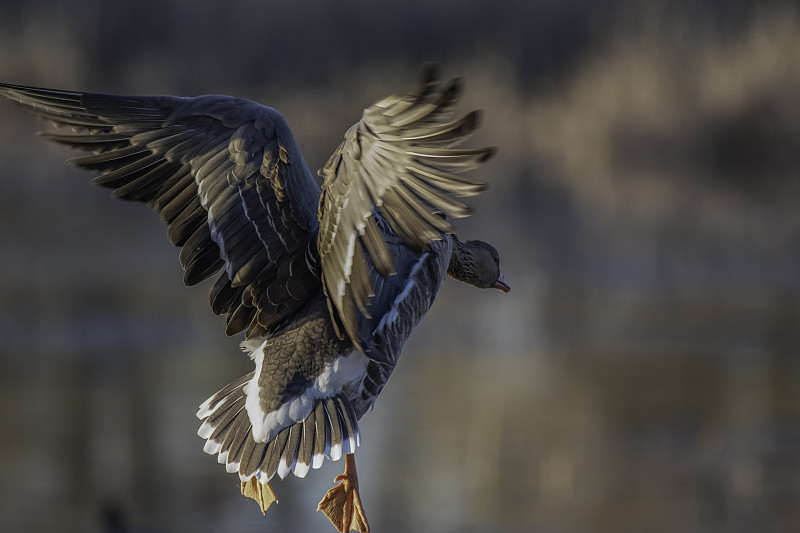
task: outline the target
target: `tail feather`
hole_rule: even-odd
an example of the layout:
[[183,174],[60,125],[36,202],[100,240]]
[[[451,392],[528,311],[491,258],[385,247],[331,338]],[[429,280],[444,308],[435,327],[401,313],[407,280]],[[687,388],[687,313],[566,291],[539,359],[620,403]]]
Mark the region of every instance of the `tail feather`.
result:
[[356,413],[346,396],[340,392],[330,397],[318,399],[310,413],[304,420],[290,424],[280,430],[270,442],[258,442],[254,440],[251,421],[245,407],[246,399],[245,385],[253,379],[254,374],[250,373],[226,386],[201,405],[197,415],[203,422],[197,434],[207,440],[203,450],[210,454],[216,454],[220,463],[225,464],[228,472],[237,473],[243,482],[255,477],[264,484],[276,474],[282,479],[291,473],[303,478],[310,469],[320,468],[325,459],[338,460],[343,454],[353,453],[360,442],[360,437]]
[[252,442],[254,444],[249,454],[245,453],[244,456],[250,459],[246,461],[242,461],[241,466],[239,471],[240,477],[245,477],[249,479],[255,475],[264,457],[267,447],[267,443],[255,443],[252,439],[248,439],[248,443]]
[[325,456],[330,453],[330,444],[331,436],[330,429],[327,423],[327,417],[325,413],[324,406],[322,401],[318,401],[313,412],[315,421],[315,435],[314,448],[312,458],[312,468],[316,469],[321,466]]
[[312,464],[312,460],[314,452],[314,442],[316,431],[314,422],[315,418],[310,415],[303,423],[303,431],[302,440],[298,449],[297,466],[294,472],[300,477],[304,477],[308,471]]
[[248,418],[244,416],[244,419],[241,423],[232,441],[226,463],[226,470],[230,473],[234,473],[238,472],[242,459],[242,454],[247,444],[245,444],[248,440],[252,440],[251,435],[251,429]]
[[353,453],[360,442],[360,437],[356,427],[353,425],[352,421],[357,419],[354,411],[349,401],[345,401],[340,395],[334,398],[337,409],[340,422],[341,422],[343,435],[342,440],[342,447],[345,454]]
[[325,399],[324,408],[326,412],[331,431],[331,438],[330,457],[335,461],[340,459],[342,454],[341,444],[342,440],[342,430],[336,407],[331,398]]
[[203,433],[203,437],[211,441],[221,444],[228,432],[233,426],[233,422],[244,412],[246,416],[245,403],[243,399],[235,402],[221,415],[201,426],[199,433]]
[[273,477],[277,470],[279,462],[287,440],[288,440],[288,430],[284,428],[270,444],[271,452],[268,461],[265,461],[266,473],[269,478]]
[[228,464],[231,452],[237,451],[232,447],[237,440],[237,436],[241,433],[246,430],[248,421],[246,410],[241,410],[231,423],[231,427],[227,432],[220,446],[221,449],[218,455],[218,462],[221,464]]
[[239,397],[232,393],[236,390],[243,387],[254,377],[254,371],[232,382],[213,395],[201,405],[197,414],[198,418],[207,418],[213,412],[222,407],[218,404],[227,398],[234,402]]
[[280,459],[277,472],[280,477],[283,478],[293,471],[296,465],[297,455],[303,427],[303,423],[296,423],[289,428],[289,433],[285,447]]

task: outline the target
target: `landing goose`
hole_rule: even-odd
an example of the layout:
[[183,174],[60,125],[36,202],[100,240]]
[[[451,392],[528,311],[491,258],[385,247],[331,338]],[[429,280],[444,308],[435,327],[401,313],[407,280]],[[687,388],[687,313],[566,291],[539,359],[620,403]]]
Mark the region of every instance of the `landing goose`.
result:
[[381,99],[365,109],[321,171],[321,188],[310,172],[283,117],[276,110],[239,98],[215,95],[193,97],[104,95],[0,84],[0,94],[34,114],[70,130],[42,133],[47,139],[90,153],[69,162],[99,174],[92,183],[113,189],[112,197],[148,203],[168,226],[168,238],[179,248],[187,286],[217,276],[209,297],[213,312],[227,315],[227,335],[246,332],[242,346],[256,364],[253,371],[221,389],[199,407],[200,435],[206,442],[204,449],[241,478],[243,494],[258,500],[263,512],[276,499],[269,480],[292,473],[302,478],[326,458],[336,461],[345,455],[345,471],[318,505],[339,531],[370,531],[358,490],[354,454],[360,440],[358,420],[371,408],[395,367],[404,342],[431,305],[446,275],[482,288],[510,289],[499,270],[498,252],[486,242],[458,240],[447,218],[468,216],[471,210],[456,198],[483,192],[485,184],[459,174],[477,167],[491,156],[493,149],[455,149],[478,127],[477,111],[452,121],[450,116],[462,90],[460,80],[439,83],[434,65],[426,65],[412,88]]

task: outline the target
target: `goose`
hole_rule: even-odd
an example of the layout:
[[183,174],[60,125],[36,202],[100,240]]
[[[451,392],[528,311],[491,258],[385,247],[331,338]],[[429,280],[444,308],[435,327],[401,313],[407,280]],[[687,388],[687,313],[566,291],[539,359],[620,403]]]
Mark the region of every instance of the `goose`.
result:
[[317,505],[339,531],[370,531],[359,490],[354,454],[360,443],[359,419],[372,407],[394,369],[406,339],[431,306],[445,276],[482,288],[511,289],[500,272],[498,251],[484,241],[459,241],[448,218],[468,217],[471,209],[457,198],[483,192],[485,183],[459,175],[479,166],[495,152],[492,148],[456,149],[479,125],[478,110],[453,120],[451,115],[463,89],[461,79],[439,82],[436,65],[425,65],[413,86],[370,104],[319,173],[321,186],[311,174],[284,118],[274,109],[244,99],[218,95],[190,97],[106,95],[0,84],[0,94],[38,117],[67,128],[41,133],[45,138],[89,154],[68,161],[97,174],[92,183],[112,189],[114,198],[145,203],[162,216],[171,242],[178,247],[186,286],[217,276],[209,295],[212,312],[226,315],[228,336],[244,332],[242,347],[256,365],[253,371],[222,388],[200,406],[197,416],[202,422],[198,434],[206,441],[203,449],[240,478],[242,493],[258,502],[263,513],[277,499],[270,480],[293,474],[301,478],[327,460],[345,459],[344,472]]

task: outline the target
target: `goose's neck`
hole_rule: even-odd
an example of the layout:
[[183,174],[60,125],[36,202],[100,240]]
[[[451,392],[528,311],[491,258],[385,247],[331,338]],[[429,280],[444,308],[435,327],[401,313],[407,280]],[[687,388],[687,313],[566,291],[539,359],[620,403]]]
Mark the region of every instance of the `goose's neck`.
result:
[[469,275],[474,268],[474,266],[470,260],[470,254],[467,252],[465,244],[459,240],[454,233],[451,237],[453,245],[447,273],[451,278],[461,281],[468,279]]

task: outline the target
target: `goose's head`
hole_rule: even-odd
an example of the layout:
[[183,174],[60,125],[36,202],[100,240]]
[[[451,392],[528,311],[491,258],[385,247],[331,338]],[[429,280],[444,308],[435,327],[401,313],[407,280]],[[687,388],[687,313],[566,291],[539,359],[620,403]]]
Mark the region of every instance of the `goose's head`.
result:
[[488,243],[478,240],[460,242],[453,234],[453,249],[447,274],[454,279],[470,284],[479,288],[495,288],[505,293],[510,292],[510,287],[503,277],[499,265],[499,255],[496,249]]

